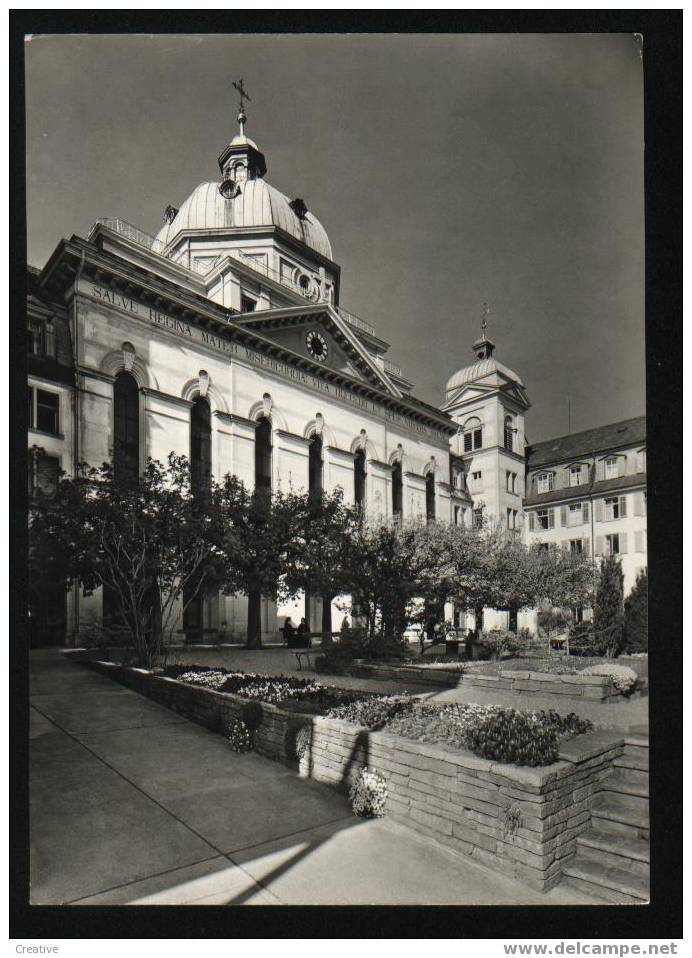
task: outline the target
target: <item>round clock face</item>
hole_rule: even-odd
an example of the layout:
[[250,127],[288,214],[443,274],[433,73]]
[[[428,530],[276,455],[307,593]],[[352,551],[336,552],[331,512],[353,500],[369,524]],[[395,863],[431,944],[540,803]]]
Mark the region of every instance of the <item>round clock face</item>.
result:
[[313,330],[307,334],[306,340],[307,350],[313,358],[323,361],[327,358],[328,353],[328,349],[326,341],[322,335],[318,332]]

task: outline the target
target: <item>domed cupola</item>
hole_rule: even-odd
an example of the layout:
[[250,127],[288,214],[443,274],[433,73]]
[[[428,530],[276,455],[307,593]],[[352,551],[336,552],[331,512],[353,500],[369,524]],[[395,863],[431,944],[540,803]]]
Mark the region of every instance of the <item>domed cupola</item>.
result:
[[248,230],[256,236],[258,228],[275,228],[288,234],[324,259],[332,261],[332,250],[326,231],[301,198],[291,200],[264,180],[267,169],[266,159],[254,141],[245,135],[246,117],[243,102],[247,97],[241,81],[234,85],[240,94],[241,103],[238,114],[239,130],[218,157],[221,181],[201,183],[178,209],[169,205],[164,215],[164,224],[156,238],[166,255],[175,259],[189,255],[187,243],[206,248],[204,254],[207,258],[213,253],[220,255],[231,251],[240,244],[245,253]]
[[455,393],[462,387],[470,383],[486,379],[497,380],[496,385],[500,385],[503,380],[515,383],[523,387],[522,379],[512,370],[494,357],[495,345],[487,334],[487,319],[488,307],[484,305],[484,311],[481,326],[481,335],[473,344],[471,348],[476,356],[477,362],[460,369],[451,376],[446,385],[446,401],[450,400]]

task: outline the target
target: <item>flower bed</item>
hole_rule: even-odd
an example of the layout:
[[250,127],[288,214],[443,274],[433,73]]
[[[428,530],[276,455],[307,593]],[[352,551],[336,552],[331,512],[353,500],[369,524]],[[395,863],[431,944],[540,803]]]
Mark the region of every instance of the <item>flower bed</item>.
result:
[[[577,836],[591,825],[591,799],[602,779],[612,773],[614,759],[623,753],[623,739],[613,732],[585,734],[560,743],[558,761],[545,768],[522,768],[472,755],[466,750],[421,742],[385,731],[376,731],[339,719],[296,714],[271,703],[243,698],[237,694],[109,663],[86,661],[87,665],[184,716],[225,734],[240,718],[252,733],[254,749],[267,757],[284,762],[304,775],[347,792],[365,769],[386,781],[385,814],[421,833],[500,872],[544,891],[560,881],[562,861],[575,853]],[[368,788],[369,801],[383,793],[377,778],[375,788]],[[244,748],[242,728],[233,735],[237,745]]]

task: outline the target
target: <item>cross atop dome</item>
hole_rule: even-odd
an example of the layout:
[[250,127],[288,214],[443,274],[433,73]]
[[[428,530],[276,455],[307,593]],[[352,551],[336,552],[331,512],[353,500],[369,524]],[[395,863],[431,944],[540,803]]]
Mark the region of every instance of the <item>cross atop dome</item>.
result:
[[248,179],[262,178],[266,173],[267,168],[265,158],[254,142],[245,135],[245,126],[247,119],[244,103],[252,101],[244,86],[244,81],[241,77],[238,81],[232,81],[233,86],[239,95],[239,110],[237,118],[240,128],[239,134],[235,136],[222,152],[218,159],[219,165],[224,179],[222,185],[222,195],[232,198],[238,185]]
[[495,344],[491,341],[487,335],[487,318],[490,312],[490,308],[488,304],[484,302],[482,306],[481,331],[481,337],[473,343],[472,348],[479,360],[487,359],[491,357],[495,348]]

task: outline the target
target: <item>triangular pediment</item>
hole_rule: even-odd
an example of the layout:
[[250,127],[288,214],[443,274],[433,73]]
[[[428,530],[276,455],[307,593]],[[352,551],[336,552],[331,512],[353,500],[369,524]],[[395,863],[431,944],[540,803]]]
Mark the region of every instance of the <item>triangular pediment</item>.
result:
[[233,319],[241,327],[253,330],[285,349],[326,369],[342,373],[375,386],[399,398],[401,393],[341,317],[327,304],[264,310]]
[[503,396],[511,399],[523,408],[528,408],[530,404],[526,391],[523,386],[499,374],[493,374],[493,381],[476,381],[462,386],[453,393],[444,403],[441,408],[446,411],[461,405],[467,405],[476,401],[484,399],[491,395],[501,392]]

